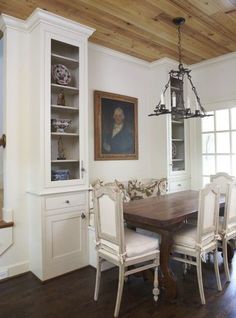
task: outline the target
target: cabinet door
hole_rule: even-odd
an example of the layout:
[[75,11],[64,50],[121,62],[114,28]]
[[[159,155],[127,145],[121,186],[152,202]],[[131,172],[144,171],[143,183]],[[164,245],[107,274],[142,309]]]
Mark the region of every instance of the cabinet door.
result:
[[46,216],[45,221],[45,267],[45,280],[71,271],[87,265],[88,262],[87,257],[87,223],[82,211],[73,211],[56,214],[56,211],[52,211],[50,216]]
[[75,40],[56,34],[46,33],[45,58],[45,126],[46,130],[45,137],[46,185],[51,187],[66,186],[70,186],[82,184],[86,184],[86,177],[87,155],[86,157],[87,141],[86,125],[87,119],[87,82],[87,64],[85,43],[79,39]]

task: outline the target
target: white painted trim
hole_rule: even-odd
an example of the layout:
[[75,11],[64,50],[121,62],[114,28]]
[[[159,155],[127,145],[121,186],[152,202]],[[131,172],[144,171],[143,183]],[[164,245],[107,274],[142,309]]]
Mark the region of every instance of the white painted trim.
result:
[[81,32],[87,36],[88,37],[92,35],[95,31],[95,29],[81,24],[77,22],[71,20],[55,14],[39,8],[38,8],[33,11],[33,13],[27,18],[26,23],[27,25],[27,29],[31,31],[37,26],[39,22],[51,23],[55,26],[62,28],[66,28],[68,30],[75,32]]
[[165,57],[160,59],[153,62],[148,62],[130,55],[105,47],[100,45],[89,42],[88,45],[89,49],[90,49],[109,55],[116,58],[124,60],[128,62],[134,63],[139,65],[150,69],[164,65],[170,65],[177,66],[178,62],[169,58]]
[[213,64],[225,62],[234,59],[236,59],[236,52],[232,52],[232,53],[225,54],[220,56],[203,61],[195,64],[190,65],[191,69],[196,69],[208,66]]
[[31,195],[40,196],[42,196],[54,194],[66,193],[77,192],[89,191],[90,188],[87,186],[83,186],[85,187],[75,187],[65,188],[47,189],[43,191],[40,191],[28,190],[25,192]]
[[7,266],[5,266],[2,268],[0,268],[0,272],[2,270],[8,270],[8,277],[10,277],[25,273],[29,271],[29,261],[25,261],[23,262],[15,263],[15,264]]
[[106,54],[116,58],[124,60],[128,62],[134,63],[144,67],[149,67],[150,63],[141,59],[134,57],[125,53],[122,53],[118,51],[105,47],[100,45],[89,42],[88,45],[89,49],[90,49]]
[[170,58],[166,57],[159,59],[153,62],[149,63],[149,67],[152,68],[159,67],[159,66],[168,64],[169,65],[171,64],[173,67],[178,66],[178,62]]
[[[173,65],[173,67],[178,66],[178,61],[175,60],[167,57],[162,58],[152,62],[148,62],[143,60],[124,53],[96,44],[92,43],[89,43],[89,49],[92,49],[112,56],[121,59],[125,60],[129,62],[135,63],[141,66],[143,66],[151,69],[157,67],[164,65]],[[196,69],[217,63],[219,63],[233,59],[236,59],[236,52],[232,52],[232,53],[225,54],[215,58],[210,59],[197,63],[189,65],[186,64],[183,66],[188,67],[192,70]]]
[[91,36],[95,31],[95,29],[81,24],[79,23],[63,17],[47,11],[37,8],[33,12],[26,20],[19,19],[5,14],[1,14],[0,19],[0,30],[4,31],[7,27],[10,28],[19,30],[25,32],[30,32],[41,22],[48,23],[61,28],[65,28],[70,31],[79,33],[82,32],[87,37]]
[[211,101],[206,102],[203,104],[207,107],[205,108],[210,111],[211,110],[225,109],[228,108],[236,107],[236,96],[232,99],[227,99]]
[[27,32],[27,30],[26,26],[25,21],[22,20],[5,14],[1,14],[0,19],[0,31],[1,29],[3,33],[7,27],[8,28],[9,28],[24,32]]

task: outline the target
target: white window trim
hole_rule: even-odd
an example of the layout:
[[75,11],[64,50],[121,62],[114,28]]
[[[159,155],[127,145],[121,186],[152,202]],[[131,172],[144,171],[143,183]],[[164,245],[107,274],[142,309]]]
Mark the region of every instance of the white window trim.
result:
[[[229,107],[227,108],[226,107],[219,109],[219,108],[208,112],[214,112],[214,130],[208,131],[202,131],[202,120],[201,123],[201,141],[204,134],[214,134],[214,153],[203,153],[202,143],[201,146],[201,158],[203,158],[203,156],[214,156],[215,158],[215,169],[216,173],[217,171],[219,172],[217,168],[217,156],[220,155],[225,155],[229,156],[230,160],[230,174],[233,174],[233,167],[232,156],[236,155],[236,153],[232,151],[232,132],[236,132],[236,128],[232,129],[232,126],[231,113],[232,108],[236,108],[234,103],[234,107]],[[222,132],[227,132],[229,133],[230,143],[230,152],[228,153],[217,153],[217,147],[216,134],[219,133],[224,133]],[[215,115],[217,111],[221,110],[225,110],[227,109],[229,111],[229,129],[225,130],[216,130],[216,117]],[[201,172],[202,176],[202,183],[204,183],[204,178],[209,178],[210,174],[209,175],[203,174],[203,161],[202,164]]]

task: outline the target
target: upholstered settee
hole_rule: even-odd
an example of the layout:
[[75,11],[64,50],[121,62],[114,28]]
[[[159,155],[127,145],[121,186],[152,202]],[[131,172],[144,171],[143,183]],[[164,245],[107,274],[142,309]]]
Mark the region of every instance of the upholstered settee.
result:
[[123,201],[128,202],[131,200],[135,200],[147,198],[166,194],[167,190],[167,186],[168,186],[166,177],[159,179],[134,179],[126,181],[121,182],[117,180],[110,182],[106,182],[102,180],[98,179],[91,184],[90,199],[90,205],[89,209],[90,221],[89,223],[93,228],[94,224],[94,213],[93,208],[92,191],[93,187],[105,185],[115,185],[119,187],[123,194]]

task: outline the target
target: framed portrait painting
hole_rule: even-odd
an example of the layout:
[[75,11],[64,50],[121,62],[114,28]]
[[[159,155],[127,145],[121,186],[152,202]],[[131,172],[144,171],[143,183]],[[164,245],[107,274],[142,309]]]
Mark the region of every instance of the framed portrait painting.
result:
[[95,160],[138,160],[138,117],[137,110],[138,100],[137,98],[105,92],[99,91],[94,91],[94,103],[95,143]]

